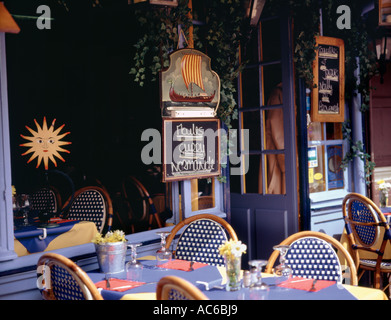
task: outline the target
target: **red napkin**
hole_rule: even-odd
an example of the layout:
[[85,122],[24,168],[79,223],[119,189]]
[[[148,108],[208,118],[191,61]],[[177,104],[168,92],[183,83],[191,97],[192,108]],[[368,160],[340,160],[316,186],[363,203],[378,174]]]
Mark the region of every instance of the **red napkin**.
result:
[[97,288],[101,288],[105,290],[119,291],[120,292],[132,289],[140,286],[145,284],[145,282],[140,282],[127,280],[112,278],[111,277],[109,281],[110,285],[110,289],[106,287],[106,280],[101,281],[96,283],[95,284]]
[[207,266],[208,264],[197,262],[193,262],[192,266],[192,270],[190,267],[191,262],[189,261],[177,259],[175,259],[161,265],[159,265],[159,267],[169,269],[179,270],[186,271],[190,271],[195,270],[202,267]]
[[336,283],[335,281],[323,280],[317,280],[315,284],[314,289],[313,287],[314,279],[309,279],[298,277],[294,277],[277,285],[277,286],[285,288],[289,288],[294,289],[316,292],[327,287],[332,285]]

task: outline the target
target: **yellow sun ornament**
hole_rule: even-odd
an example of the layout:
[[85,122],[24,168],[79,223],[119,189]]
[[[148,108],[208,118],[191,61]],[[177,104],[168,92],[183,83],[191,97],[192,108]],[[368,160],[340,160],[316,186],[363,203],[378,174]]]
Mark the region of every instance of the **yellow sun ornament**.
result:
[[54,157],[56,157],[65,162],[63,158],[58,152],[64,152],[69,153],[71,152],[63,148],[60,146],[72,144],[71,142],[59,141],[71,132],[67,132],[59,135],[60,132],[65,125],[64,124],[55,130],[54,125],[56,120],[55,118],[48,129],[46,119],[44,116],[42,128],[38,123],[35,118],[34,121],[38,130],[36,132],[27,126],[26,127],[30,132],[33,136],[25,136],[21,134],[20,136],[25,139],[31,141],[27,143],[21,144],[19,146],[28,147],[30,148],[22,154],[22,156],[33,153],[27,163],[29,163],[33,160],[38,157],[37,162],[36,168],[38,168],[43,160],[45,170],[48,170],[49,164],[49,158],[57,168],[57,163]]

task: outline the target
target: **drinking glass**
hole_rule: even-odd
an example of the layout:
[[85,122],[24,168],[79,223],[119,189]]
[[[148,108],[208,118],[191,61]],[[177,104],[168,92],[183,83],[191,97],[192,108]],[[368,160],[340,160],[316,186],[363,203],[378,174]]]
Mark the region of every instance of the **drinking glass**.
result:
[[266,265],[267,264],[267,260],[251,260],[248,262],[250,266],[256,269],[257,273],[257,277],[256,281],[251,283],[249,292],[250,300],[263,300],[267,299],[269,291],[269,286],[265,283],[262,280],[262,267]]
[[136,281],[141,281],[143,266],[140,262],[137,261],[137,247],[143,245],[140,243],[134,243],[127,246],[131,248],[131,257],[130,261],[126,263],[126,268],[127,280]]
[[158,236],[159,234],[161,238],[161,248],[156,252],[157,266],[161,265],[170,261],[171,261],[172,257],[172,253],[169,249],[165,248],[166,242],[166,237],[171,233],[169,232],[157,232]]
[[278,250],[280,254],[280,256],[279,260],[280,264],[279,265],[275,267],[275,271],[274,272],[276,276],[280,277],[280,282],[285,281],[290,279],[293,273],[293,270],[287,265],[286,264],[286,255],[291,246],[288,245],[277,245],[273,247],[274,250]]

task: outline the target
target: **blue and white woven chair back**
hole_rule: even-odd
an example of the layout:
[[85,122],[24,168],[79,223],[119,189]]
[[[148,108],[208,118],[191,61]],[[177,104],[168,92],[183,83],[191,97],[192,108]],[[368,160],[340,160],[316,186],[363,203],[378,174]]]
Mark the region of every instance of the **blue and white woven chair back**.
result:
[[54,264],[50,269],[51,274],[50,275],[51,282],[50,285],[54,295],[57,300],[92,300],[92,296],[90,292],[74,273],[73,271],[66,266],[59,264]]
[[52,190],[44,188],[46,189],[41,189],[32,194],[31,195],[29,199],[30,209],[36,211],[40,212],[43,211],[48,211],[52,213],[57,212],[57,202],[55,193]]
[[225,229],[218,223],[212,220],[206,219],[199,219],[189,224],[182,233],[178,241],[175,254],[175,258],[190,261],[195,261],[217,266],[221,266],[224,265],[224,259],[219,253],[219,248],[228,238]]
[[[355,199],[350,202],[350,206],[351,204],[350,219],[357,223],[371,223],[378,224],[379,220],[376,213],[370,207],[358,200]],[[356,239],[365,247],[371,247],[379,240],[380,230],[380,225],[357,225],[355,224],[352,231],[357,235]]]
[[286,256],[286,264],[290,266],[293,271],[293,276],[296,276],[320,280],[326,280],[337,281],[338,283],[342,283],[343,277],[340,263],[337,254],[331,245],[327,242],[321,239],[314,237],[303,237],[293,242]]
[[184,291],[177,287],[173,285],[170,285],[170,288],[165,289],[168,290],[169,290],[168,295],[168,300],[191,300],[189,296]]
[[83,221],[90,221],[95,223],[99,232],[101,232],[104,226],[106,219],[106,207],[105,200],[103,196],[99,191],[92,189],[83,192],[78,195],[73,201],[69,210],[68,219],[71,219]]

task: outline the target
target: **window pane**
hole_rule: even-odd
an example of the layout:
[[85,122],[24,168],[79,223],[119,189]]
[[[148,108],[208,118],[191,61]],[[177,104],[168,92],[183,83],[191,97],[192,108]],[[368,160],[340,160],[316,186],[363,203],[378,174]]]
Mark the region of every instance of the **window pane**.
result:
[[342,145],[333,145],[331,146],[327,146],[327,157],[328,161],[327,162],[328,174],[327,181],[328,185],[327,186],[329,190],[338,189],[344,188],[344,178],[343,169],[341,168],[341,164],[343,156],[343,150]]
[[323,136],[322,123],[318,122],[312,122],[309,124],[308,131],[308,140],[311,141],[319,141],[323,140]]
[[250,68],[243,70],[242,75],[242,108],[246,108],[259,107],[260,103],[259,80],[259,67]]
[[214,184],[214,179],[209,180],[207,179],[192,179],[191,182],[191,197],[192,211],[196,211],[215,207]]
[[263,73],[263,89],[264,99],[263,104],[269,105],[273,105],[282,104],[283,99],[282,92],[282,73],[280,64],[276,64],[274,65],[270,65],[262,67]]
[[310,192],[320,192],[326,190],[325,184],[324,171],[324,147],[322,146],[315,146],[309,147],[308,154],[309,162],[308,166],[309,174],[308,172],[309,180],[309,188]]
[[280,36],[279,38],[280,32],[280,24],[279,19],[272,19],[274,20],[269,20],[261,22],[262,38],[262,61],[272,61],[281,59],[281,53]]
[[243,112],[242,115],[242,119],[243,129],[249,129],[249,149],[252,150],[260,150],[261,146],[260,139],[260,115],[259,111],[253,111],[251,112]]
[[285,171],[285,154],[270,154],[266,156],[267,162],[266,160],[267,176],[267,194],[286,194]]
[[266,121],[265,130],[265,150],[280,150],[284,149],[284,129],[283,116],[283,112],[282,108],[278,108],[274,109],[265,111],[265,117]]
[[248,171],[246,175],[245,176],[245,193],[258,193],[258,188],[260,176],[260,172],[262,171],[259,170],[260,164],[260,156],[258,155],[249,155],[247,158],[249,162]]
[[342,123],[326,123],[326,139],[329,140],[342,140]]

